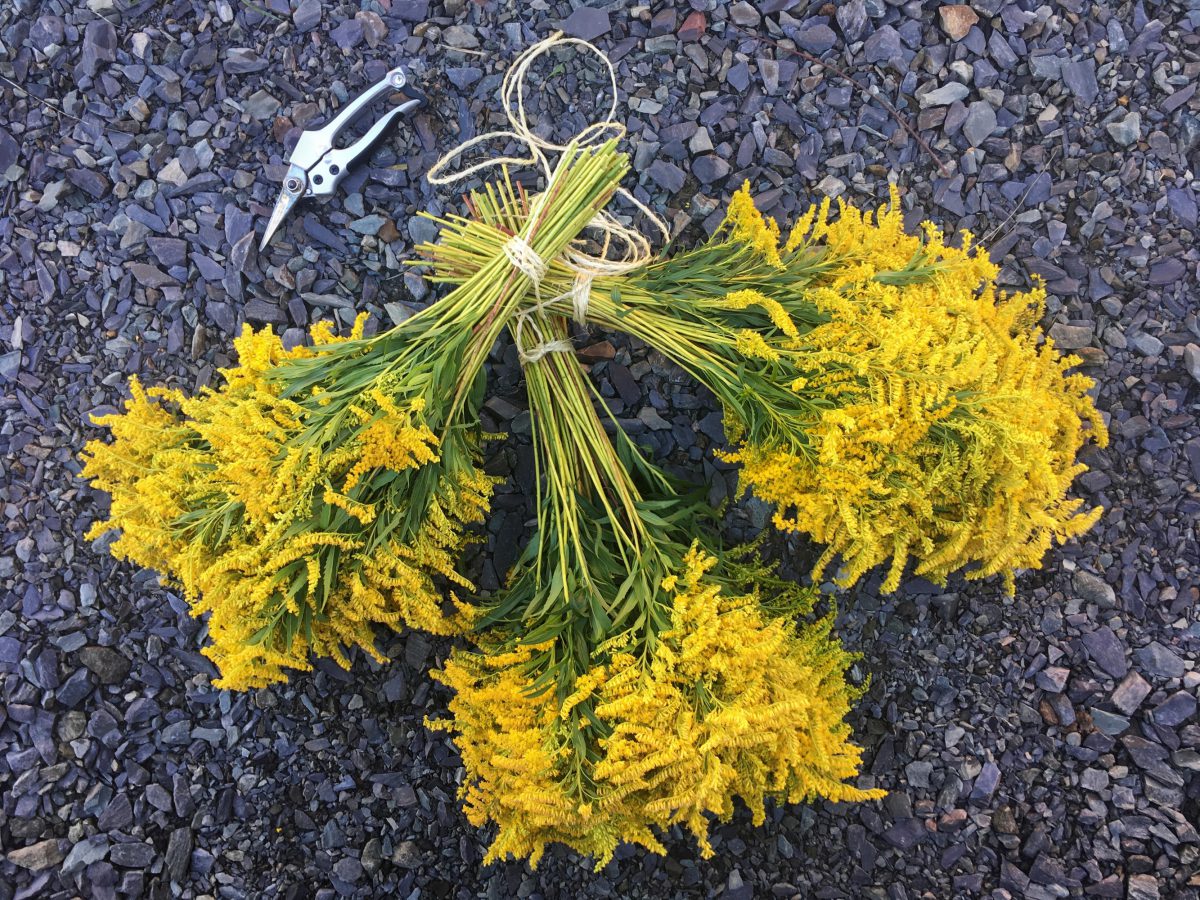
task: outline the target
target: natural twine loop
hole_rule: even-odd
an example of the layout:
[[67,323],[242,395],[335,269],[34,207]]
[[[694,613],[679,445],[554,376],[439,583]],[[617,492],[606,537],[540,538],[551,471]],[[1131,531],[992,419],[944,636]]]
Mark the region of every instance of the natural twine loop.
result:
[[[608,140],[624,136],[627,128],[615,118],[618,104],[616,70],[607,56],[592,43],[556,32],[523,52],[506,72],[501,87],[501,100],[510,128],[483,133],[456,146],[434,163],[425,176],[432,185],[454,184],[493,166],[537,167],[548,183],[554,175],[547,153],[562,153],[581,147],[597,146]],[[587,125],[566,144],[559,144],[538,135],[531,128],[525,106],[526,81],[533,62],[545,53],[572,45],[597,56],[606,69],[613,98],[605,118]],[[575,321],[585,323],[593,278],[619,275],[640,268],[653,259],[652,241],[605,210],[598,210],[585,230],[595,233],[594,243],[580,237],[571,242],[558,260],[576,275],[570,292],[537,303],[517,315],[513,332],[523,362],[534,363],[550,352],[566,352],[573,349],[569,340],[546,341],[536,321],[529,325],[537,332],[539,343],[528,351],[520,349],[522,333],[530,316],[543,311],[555,302],[570,298]],[[531,281],[537,294],[550,264],[530,244],[530,234],[524,230],[504,244],[504,253],[509,262]],[[498,156],[451,171],[450,163],[469,149],[498,138],[507,138],[528,147],[528,157]],[[661,218],[629,192],[619,187],[616,192],[645,216],[668,242],[671,230]],[[535,210],[546,197],[540,193],[531,200]],[[525,229],[538,217],[529,215]]]
[[[549,353],[556,352],[573,352],[574,346],[571,340],[564,338],[547,340],[538,319],[533,315],[542,311],[554,301],[552,300],[538,303],[516,316],[513,336],[521,363],[526,365],[536,363]],[[527,327],[535,333],[535,344],[528,349],[524,348],[524,331]]]

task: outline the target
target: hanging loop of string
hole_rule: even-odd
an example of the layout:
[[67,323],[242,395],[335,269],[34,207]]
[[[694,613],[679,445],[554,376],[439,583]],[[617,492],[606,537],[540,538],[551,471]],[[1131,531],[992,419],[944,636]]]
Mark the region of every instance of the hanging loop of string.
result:
[[[627,128],[616,119],[618,103],[616,71],[608,57],[592,43],[557,32],[524,51],[506,72],[501,87],[501,101],[510,128],[480,134],[451,149],[434,163],[425,176],[432,185],[455,184],[491,167],[536,167],[548,184],[554,173],[548,154],[558,154],[581,147],[592,147],[624,136]],[[549,261],[542,259],[530,242],[529,226],[507,241],[503,248],[506,259],[532,282],[539,301],[518,315],[514,325],[514,338],[519,338],[526,326],[535,328],[541,340],[541,329],[529,317],[556,301],[571,299],[574,320],[586,323],[591,286],[594,278],[624,274],[644,266],[655,257],[651,240],[623,222],[607,210],[598,210],[584,230],[593,237],[574,239],[557,259],[576,275],[570,291],[546,302],[540,299],[540,286],[549,268]],[[526,82],[533,63],[547,52],[572,46],[595,55],[606,69],[612,100],[604,117],[585,126],[564,145],[534,133],[526,108]],[[453,170],[450,165],[468,150],[498,138],[524,146],[527,156],[494,156]],[[626,190],[620,187],[616,193],[648,219],[666,242],[670,240],[670,228],[656,213]],[[573,349],[569,341],[558,339],[521,351],[522,362],[535,362],[550,352],[565,352]],[[532,201],[534,210],[545,200],[545,194],[536,194]],[[529,215],[526,222],[536,221],[536,216]]]

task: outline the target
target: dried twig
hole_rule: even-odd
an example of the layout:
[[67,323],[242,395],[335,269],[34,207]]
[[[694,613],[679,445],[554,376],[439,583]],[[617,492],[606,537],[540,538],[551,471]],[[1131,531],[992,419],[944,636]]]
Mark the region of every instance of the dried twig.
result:
[[260,5],[249,0],[242,0],[242,5],[262,15],[269,17],[281,22],[286,21],[283,17]]
[[80,118],[68,112],[64,109],[48,100],[44,99],[33,94],[26,88],[3,75],[0,75],[0,79],[25,96],[33,99],[50,109],[58,113],[79,122],[83,121]]
[[1057,145],[1052,151],[1042,171],[1035,174],[1009,214],[988,233],[981,241],[985,245],[991,242],[992,238],[1004,228],[1024,205],[1025,201],[1042,173],[1048,175],[1047,171],[1056,158],[1059,149]]
[[895,106],[872,85],[864,85],[846,71],[837,65],[801,49],[783,44],[771,38],[750,32],[736,25],[727,22],[726,27],[739,31],[750,38],[770,45],[781,51],[792,53],[815,64],[823,66],[849,82],[860,91],[881,103],[897,122],[917,141],[920,146],[934,161],[943,175],[949,178],[952,174],[941,158]]

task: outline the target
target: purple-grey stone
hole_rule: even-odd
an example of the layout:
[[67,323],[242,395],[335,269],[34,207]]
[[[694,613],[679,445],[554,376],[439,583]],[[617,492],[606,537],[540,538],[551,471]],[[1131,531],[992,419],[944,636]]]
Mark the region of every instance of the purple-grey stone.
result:
[[146,240],[147,247],[162,266],[171,267],[185,264],[187,256],[187,244],[183,239],[155,236],[149,236]]
[[66,172],[67,180],[76,187],[88,194],[94,199],[100,199],[108,193],[110,186],[110,182],[103,174],[91,169],[74,168]]
[[853,43],[861,39],[867,24],[867,12],[864,0],[852,0],[848,2],[839,4],[836,13],[836,20],[847,42]]
[[201,254],[194,254],[192,260],[196,265],[202,278],[207,281],[212,282],[217,282],[221,281],[225,273],[224,267],[211,258]]
[[253,48],[243,47],[235,47],[226,51],[225,58],[222,66],[225,72],[236,75],[247,74],[260,71],[268,67],[269,61],[258,54]]
[[883,832],[884,839],[893,847],[903,850],[909,850],[921,843],[929,835],[921,820],[914,818],[905,818],[898,821]]
[[608,33],[611,27],[609,16],[605,10],[590,6],[580,6],[566,19],[559,26],[563,32],[572,37],[590,41]]
[[77,73],[87,77],[94,77],[101,62],[111,62],[116,59],[117,35],[114,26],[105,19],[101,18],[90,21],[85,28],[81,55]]
[[16,140],[6,128],[0,125],[0,174],[2,174],[11,166],[16,162],[19,156],[20,146]]
[[997,126],[997,119],[995,111],[989,102],[981,100],[972,103],[968,109],[967,116],[962,128],[964,134],[971,146],[978,146],[993,134]]
[[1018,64],[1019,58],[1003,35],[1000,30],[993,30],[987,44],[988,54],[1000,70],[1009,70]]
[[1100,628],[1083,636],[1083,643],[1090,657],[1104,672],[1115,678],[1123,678],[1129,669],[1123,644],[1110,627],[1102,625]]
[[103,831],[108,832],[122,830],[132,823],[133,819],[131,804],[126,794],[122,793],[114,797],[97,819],[97,826]]
[[1125,747],[1136,764],[1141,768],[1146,769],[1154,767],[1165,759],[1167,755],[1167,750],[1159,744],[1150,741],[1136,734],[1132,734],[1121,737],[1121,742]]
[[974,802],[985,804],[990,801],[1000,782],[1000,770],[994,762],[989,760],[985,763],[975,781],[969,798]]
[[1179,220],[1184,224],[1193,227],[1197,225],[1198,217],[1198,206],[1194,194],[1190,188],[1173,188],[1167,190],[1166,195],[1169,207]]
[[88,670],[84,668],[79,668],[61,684],[55,695],[58,702],[68,708],[74,708],[91,692],[92,688],[88,675]]
[[1139,666],[1152,676],[1165,679],[1182,677],[1186,671],[1187,667],[1182,658],[1171,649],[1156,641],[1135,651],[1134,656]]
[[1052,693],[1059,693],[1063,691],[1070,675],[1070,669],[1052,666],[1042,670],[1035,677],[1035,682],[1042,690]]
[[661,159],[657,159],[645,170],[650,178],[662,188],[672,194],[677,193],[685,185],[686,175],[684,171],[674,164]]
[[1186,272],[1186,267],[1182,260],[1175,258],[1160,259],[1151,265],[1148,280],[1149,284],[1159,286],[1172,284],[1182,279]]
[[292,16],[293,24],[297,31],[302,33],[312,30],[320,23],[322,9],[321,0],[300,0]]
[[424,22],[428,17],[430,0],[394,0],[391,6],[391,13],[402,21],[413,22]]
[[[0,636],[0,671],[10,671],[16,667],[23,655],[23,643],[12,636]],[[12,351],[18,356],[18,362],[21,355],[20,351]]]
[[253,230],[253,217],[235,204],[229,202],[224,209],[224,228],[226,240],[231,247],[235,245],[244,237]]
[[75,844],[64,860],[61,871],[65,876],[85,868],[105,858],[108,854],[109,844],[107,837],[102,834],[85,839]]
[[145,868],[151,864],[157,854],[153,845],[144,842],[114,843],[110,848],[109,857],[112,863],[121,867],[140,869]]
[[63,19],[59,16],[47,13],[38,17],[31,28],[29,34],[29,41],[39,52],[46,53],[51,46],[56,45],[60,46],[64,43],[65,31]]
[[885,63],[892,59],[903,55],[899,33],[891,25],[883,25],[866,39],[863,50],[867,63]]
[[800,47],[812,54],[819,55],[831,49],[837,42],[836,33],[826,24],[817,24],[805,28],[795,33],[794,38]]
[[1130,718],[1100,709],[1092,709],[1091,714],[1093,723],[1100,732],[1106,735],[1113,736],[1121,734],[1130,727]]
[[177,882],[182,882],[190,867],[193,842],[193,834],[191,828],[184,826],[174,829],[170,836],[164,859],[166,869],[171,880]]
[[125,722],[129,725],[138,725],[149,721],[161,712],[159,705],[154,699],[146,697],[138,697],[131,702],[125,713]]
[[1090,105],[1098,97],[1099,89],[1096,74],[1096,64],[1094,59],[1086,58],[1067,62],[1061,66],[1061,77],[1066,86],[1083,105]]
[[730,166],[726,160],[714,154],[708,154],[695,160],[692,165],[692,170],[698,180],[705,184],[710,184],[724,178],[729,174]]
[[328,34],[340,49],[347,51],[352,50],[362,42],[364,36],[362,20],[351,18],[342,21]]
[[731,67],[726,74],[726,80],[729,85],[739,92],[746,90],[750,82],[750,73],[748,63],[744,61]]
[[446,74],[453,85],[461,90],[465,90],[480,79],[483,75],[483,69],[473,66],[463,66],[461,67],[451,67],[446,69]]
[[1197,699],[1186,691],[1181,690],[1174,693],[1152,710],[1153,722],[1159,725],[1173,728],[1179,726],[1195,715],[1197,708]]
[[1190,99],[1196,93],[1197,87],[1196,81],[1186,87],[1175,92],[1162,102],[1160,109],[1164,114],[1171,114]]

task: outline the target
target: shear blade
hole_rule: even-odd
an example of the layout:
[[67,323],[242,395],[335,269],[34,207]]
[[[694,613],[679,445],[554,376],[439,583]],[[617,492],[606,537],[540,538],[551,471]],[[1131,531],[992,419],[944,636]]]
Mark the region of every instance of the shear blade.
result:
[[296,204],[298,200],[297,196],[289,193],[285,190],[281,190],[269,220],[259,247],[260,251],[264,250],[284,219]]

